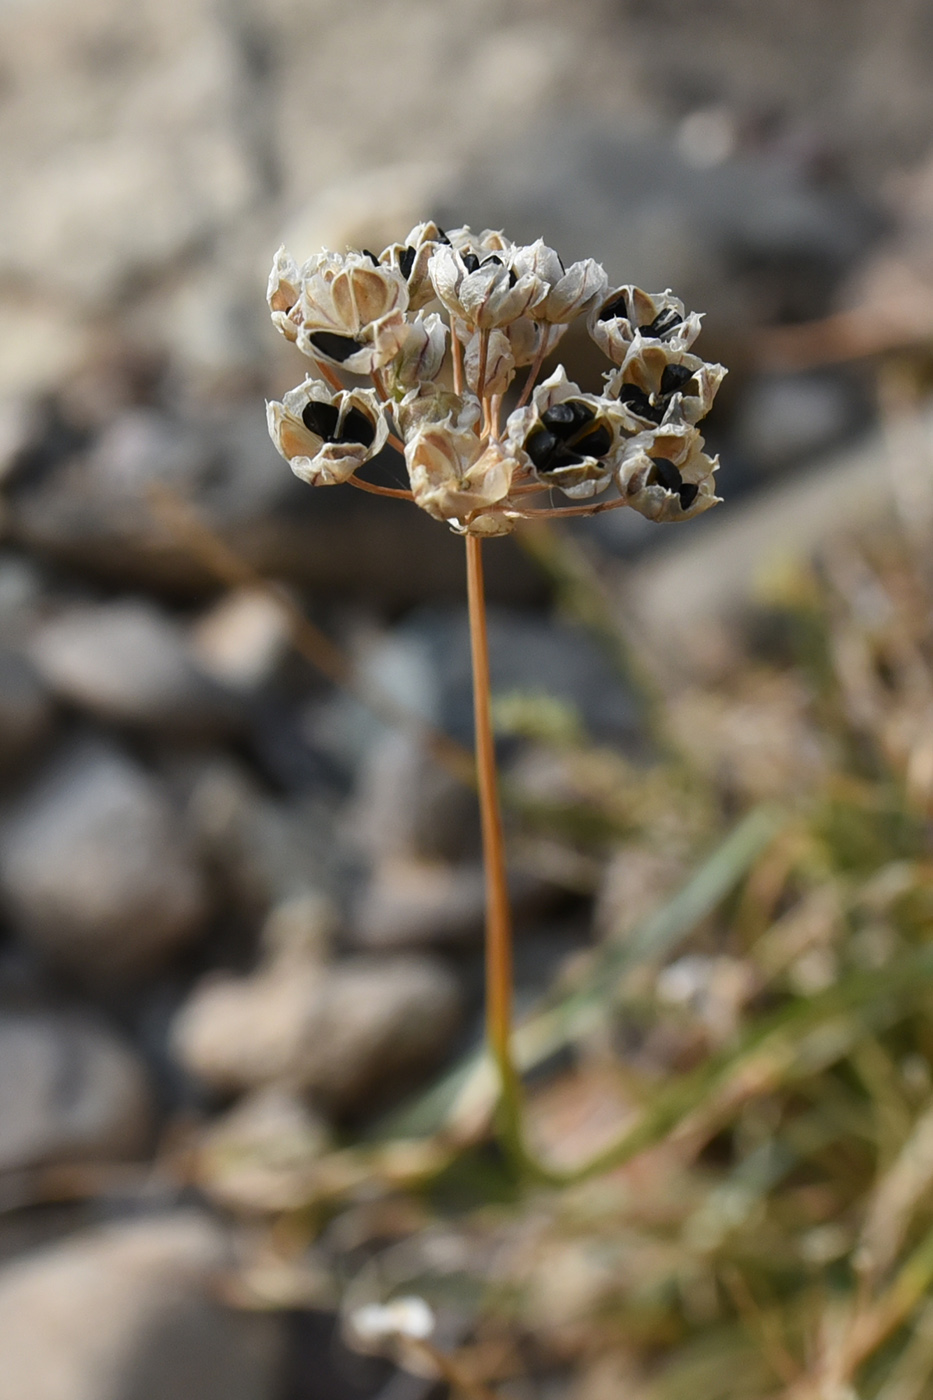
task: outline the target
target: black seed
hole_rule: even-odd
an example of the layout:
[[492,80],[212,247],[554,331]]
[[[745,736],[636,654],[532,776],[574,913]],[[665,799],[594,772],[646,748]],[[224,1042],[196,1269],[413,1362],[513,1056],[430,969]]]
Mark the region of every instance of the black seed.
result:
[[502,259],[493,253],[484,259],[481,265],[486,266],[491,263],[493,263],[499,266],[503,266]]
[[550,459],[559,445],[557,438],[544,427],[538,427],[530,434],[525,443],[525,450],[538,470],[547,470]]
[[553,405],[542,414],[542,422],[562,439],[568,437],[577,425],[572,405],[568,401]]
[[341,364],[363,348],[361,343],[350,337],[328,332],[317,332],[309,336],[312,345],[324,355]]
[[554,405],[542,414],[542,422],[564,442],[595,418],[594,410],[587,405],[579,401],[570,400]]
[[559,254],[560,253],[556,254],[558,263],[560,267],[562,275],[566,273],[565,266]]
[[368,249],[363,249],[363,254],[370,259],[374,266],[378,267],[380,265],[378,257],[373,252]]
[[667,397],[678,391],[682,391],[686,385],[692,378],[692,372],[684,365],[670,364],[664,370],[661,378],[660,391],[662,396]]
[[509,269],[509,276],[508,280],[510,289],[514,287],[518,280],[517,274],[515,273],[514,269]]
[[634,384],[627,384],[622,387],[618,396],[620,402],[626,405],[637,415],[649,421],[660,424],[663,417],[663,408],[652,405],[648,396],[644,391]]
[[558,450],[551,465],[551,470],[557,470],[568,467],[583,465],[585,458],[580,454],[572,451],[565,447],[561,446]]
[[659,313],[653,321],[638,328],[645,337],[662,338],[683,321],[682,317],[671,309]]
[[683,483],[680,488],[679,493],[680,505],[683,510],[687,510],[696,498],[699,492],[699,488],[696,484],[690,483]]
[[648,479],[651,484],[659,484],[669,491],[679,493],[683,485],[680,473],[675,465],[668,459],[659,457],[652,459],[653,467],[649,475]]
[[437,225],[437,242],[450,246],[450,239],[444,230]]
[[306,428],[312,433],[326,441],[334,441],[333,435],[336,430],[339,415],[337,407],[327,403],[311,400],[305,407],[302,413],[302,420]]
[[410,278],[416,256],[416,249],[410,246],[407,246],[399,256],[399,268],[402,274],[406,279]]
[[598,318],[600,322],[605,322],[619,318],[629,318],[629,311],[627,302],[624,293],[609,303],[602,309]]
[[580,451],[593,458],[600,458],[604,456],[610,451],[612,444],[612,432],[605,424],[598,424],[591,429],[582,437],[576,439],[573,445]]
[[342,443],[356,443],[368,448],[373,442],[375,435],[375,428],[372,422],[361,410],[351,407],[346,414],[337,440]]
[[461,259],[464,266],[469,273],[475,273],[481,266],[478,256],[475,253],[469,252],[462,255]]

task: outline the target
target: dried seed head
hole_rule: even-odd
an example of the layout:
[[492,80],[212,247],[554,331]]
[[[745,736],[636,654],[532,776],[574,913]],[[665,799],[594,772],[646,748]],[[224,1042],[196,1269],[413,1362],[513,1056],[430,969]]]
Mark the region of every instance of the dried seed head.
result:
[[299,387],[286,393],[282,402],[267,401],[267,418],[270,435],[276,447],[299,478],[313,485],[334,485],[345,481],[384,447],[388,436],[388,426],[378,400],[372,390],[333,391],[321,381],[308,379]]
[[[474,394],[480,393],[479,374],[483,371],[483,390],[486,394],[501,396],[505,394],[514,378],[516,363],[510,339],[504,330],[495,329],[489,332],[474,332],[467,337],[464,347],[464,372],[467,385]],[[485,359],[483,363],[483,335],[487,337]]]
[[416,503],[437,519],[455,523],[458,529],[469,531],[472,514],[483,512],[505,500],[508,495],[517,462],[496,443],[484,446],[472,427],[457,426],[450,420],[438,423],[424,422],[415,429],[405,446],[405,457],[412,489]]
[[384,365],[399,352],[405,331],[409,289],[399,270],[375,264],[367,254],[353,252],[340,256],[324,251],[302,267],[300,297],[288,314],[295,326],[298,348],[310,358],[341,366],[353,373],[366,374]]
[[435,299],[435,291],[428,275],[428,262],[436,247],[449,243],[447,235],[433,222],[425,222],[415,226],[409,233],[403,243],[392,244],[384,250],[379,259],[380,263],[397,269],[407,283],[410,309],[416,310],[426,306]]
[[683,424],[679,427],[664,427],[637,436],[629,442],[615,473],[618,489],[629,505],[647,518],[659,522],[679,521],[699,514],[719,503],[715,490],[714,475],[718,468],[718,458],[711,458],[703,452],[704,440],[694,426]]
[[510,265],[518,278],[527,275],[535,276],[542,288],[542,295],[534,301],[532,314],[536,320],[552,323],[568,323],[587,310],[605,292],[608,280],[605,271],[593,258],[577,262],[565,269],[557,253],[539,238],[534,244],[514,249]]
[[481,403],[472,395],[458,395],[434,383],[422,383],[408,392],[393,410],[402,438],[407,441],[422,424],[452,422],[458,429],[469,429],[477,433],[482,413]]
[[[277,447],[303,479],[318,485],[347,480],[389,440],[403,446],[414,502],[456,531],[486,536],[510,532],[516,521],[550,509],[542,495],[554,487],[572,500],[586,502],[615,488],[619,493],[581,510],[629,506],[656,520],[685,519],[716,503],[713,478],[717,463],[706,454],[695,426],[709,410],[725,371],[690,352],[701,323],[669,292],[651,295],[630,284],[608,291],[606,273],[594,259],[581,260],[567,268],[544,240],[517,246],[499,230],[443,229],[426,221],[380,253],[322,251],[299,268],[283,248],[276,253],[267,294],[276,326],[320,367],[328,385],[312,379],[268,407],[269,427]],[[536,388],[542,364],[575,318],[582,318],[614,367],[605,374],[603,393],[588,393],[569,380],[562,366]],[[531,400],[501,424],[501,403],[522,366],[531,366],[520,402]],[[332,388],[343,371],[372,376],[375,392]]]
[[534,303],[544,293],[541,284],[533,275],[516,276],[499,253],[462,252],[453,246],[442,246],[435,249],[429,261],[428,271],[437,296],[450,315],[459,319],[472,329],[490,329],[505,326],[528,313]]
[[605,490],[611,481],[621,435],[625,429],[625,418],[614,401],[585,393],[567,377],[562,365],[534,391],[531,405],[510,415],[506,428],[505,440],[515,454],[520,451],[530,463],[538,480],[558,488],[572,500],[586,500]]
[[657,341],[672,351],[688,350],[701,330],[700,317],[695,313],[686,315],[683,303],[668,291],[660,294],[651,295],[632,285],[626,285],[610,292],[592,306],[587,319],[588,330],[600,349],[617,365],[621,365],[635,336],[640,333],[644,341]]
[[620,367],[606,376],[606,393],[625,407],[642,430],[645,425],[658,425],[675,417],[695,425],[708,413],[726,371],[722,365],[708,363],[688,352],[672,350],[666,346],[646,339],[640,333],[635,336]]
[[388,362],[385,369],[386,387],[393,396],[401,396],[419,385],[433,382],[440,372],[446,355],[448,330],[446,325],[438,314],[418,312],[414,317],[407,320],[402,333],[400,347],[393,359]]

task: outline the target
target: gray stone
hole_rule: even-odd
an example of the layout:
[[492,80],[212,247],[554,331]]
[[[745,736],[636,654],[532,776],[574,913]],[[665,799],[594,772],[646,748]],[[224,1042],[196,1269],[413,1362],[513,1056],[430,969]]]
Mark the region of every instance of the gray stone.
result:
[[286,607],[268,589],[244,587],[229,592],[199,619],[191,634],[191,648],[200,667],[223,685],[246,692],[255,691],[271,679],[288,646],[291,627]]
[[157,781],[117,751],[101,745],[81,745],[60,757],[8,818],[0,835],[0,886],[23,935],[51,960],[89,979],[106,981],[138,975],[165,958],[197,934],[209,910],[206,883],[188,840]]
[[0,771],[7,772],[20,767],[34,757],[49,737],[54,727],[54,707],[49,694],[33,667],[18,650],[0,645]]
[[[637,734],[637,710],[617,671],[590,635],[578,627],[529,611],[493,606],[489,610],[489,650],[494,698],[518,693],[524,696],[544,695],[562,702],[578,716],[594,739],[624,744]],[[430,659],[437,689],[436,718],[441,727],[468,746],[472,745],[472,676],[468,622],[465,609],[430,606],[415,611],[399,630],[404,640],[417,639]]]
[[440,963],[419,956],[384,958],[358,956],[326,968],[276,963],[249,977],[214,976],[197,988],[174,1022],[173,1042],[178,1059],[194,1074],[210,1086],[229,1091],[278,1082],[307,1090],[326,1108],[339,1112],[362,1105],[374,1093],[431,1067],[449,1045],[459,1020],[459,995],[456,980]]
[[182,628],[147,600],[123,599],[114,602],[69,610],[40,629],[31,646],[31,658],[50,686],[63,697],[107,721],[189,732],[209,732],[230,727],[237,719],[236,701],[197,665],[187,649]]
[[196,774],[188,806],[188,819],[201,849],[241,910],[258,919],[278,902],[320,894],[342,893],[351,865],[330,804],[311,795],[278,802],[260,789],[248,770],[228,758],[213,758]]
[[151,1103],[143,1068],[131,1050],[100,1024],[82,1015],[61,1013],[0,1011],[0,1172],[81,1159],[110,1160],[131,1157],[144,1150],[150,1125]]
[[[351,904],[350,935],[356,945],[375,951],[475,943],[481,939],[485,914],[485,879],[480,862],[454,864],[409,857],[394,857],[379,861]],[[553,899],[554,887],[531,874],[512,869],[509,874],[509,888],[513,913],[518,919],[540,911]]]
[[865,422],[866,410],[860,404],[853,385],[840,375],[811,373],[761,376],[750,383],[739,408],[735,425],[735,442],[739,450],[748,456],[759,471],[771,471],[833,448]]
[[476,794],[440,766],[420,734],[396,730],[383,733],[367,752],[359,773],[352,825],[352,834],[371,860],[418,857],[430,860],[455,860],[478,855],[480,843],[479,816]]
[[199,1185],[217,1202],[232,1210],[255,1212],[274,1212],[299,1209],[312,1195],[317,1161],[333,1145],[328,1127],[297,1093],[270,1085],[246,1095],[230,1111],[211,1122],[198,1141],[195,1168]]
[[179,1212],[91,1230],[22,1257],[0,1269],[0,1400],[189,1400],[269,1400],[274,1393],[282,1357],[283,1338],[280,1323],[271,1314],[237,1313],[216,1300],[216,1274],[233,1263],[223,1231],[207,1217],[193,1212]]

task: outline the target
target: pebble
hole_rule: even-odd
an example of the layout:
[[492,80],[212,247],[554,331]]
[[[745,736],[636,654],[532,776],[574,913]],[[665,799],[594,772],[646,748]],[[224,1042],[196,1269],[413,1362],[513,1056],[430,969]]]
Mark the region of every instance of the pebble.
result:
[[0,1011],[0,1172],[80,1159],[117,1160],[139,1155],[147,1145],[152,1106],[145,1074],[134,1052],[102,1024],[83,1013]]
[[254,1212],[295,1210],[307,1201],[314,1184],[316,1163],[332,1144],[328,1126],[298,1094],[277,1086],[266,1086],[248,1094],[229,1111],[211,1123],[199,1140],[195,1169],[198,1181],[213,1200],[231,1210]]
[[59,756],[9,816],[0,833],[0,885],[20,934],[50,960],[92,982],[106,983],[146,973],[197,934],[209,911],[208,889],[191,844],[159,783],[140,766],[110,745],[80,743]]
[[388,959],[358,955],[326,968],[275,963],[244,979],[217,974],[198,987],[176,1017],[172,1038],[176,1056],[191,1073],[213,1088],[229,1092],[274,1083],[307,1090],[324,1109],[341,1113],[364,1106],[373,1095],[434,1066],[450,1044],[459,1022],[459,991],[456,979],[442,964],[426,957],[407,956]]
[[49,685],[61,696],[106,721],[189,732],[214,733],[228,729],[237,717],[234,697],[198,666],[187,650],[184,630],[151,601],[128,598],[104,604],[73,609],[44,625],[33,640],[31,658]]
[[0,646],[0,772],[7,773],[20,769],[37,755],[54,730],[54,706],[48,691],[33,666],[18,649]]
[[233,1262],[223,1230],[204,1214],[180,1210],[140,1220],[111,1224],[81,1233],[13,1260],[0,1270],[0,1400],[198,1400],[269,1400],[275,1395],[284,1342],[281,1321],[272,1314],[235,1312],[217,1300],[217,1274]]
[[285,606],[265,589],[245,587],[230,592],[200,618],[191,635],[192,650],[200,667],[221,684],[246,692],[254,691],[270,680],[288,645],[291,627]]
[[[350,909],[350,936],[355,945],[374,951],[466,945],[480,941],[485,920],[485,879],[480,862],[449,863],[409,857],[396,857],[381,861],[362,885]],[[556,886],[528,871],[511,869],[508,878],[511,905],[514,917],[518,920],[540,913],[554,902]]]

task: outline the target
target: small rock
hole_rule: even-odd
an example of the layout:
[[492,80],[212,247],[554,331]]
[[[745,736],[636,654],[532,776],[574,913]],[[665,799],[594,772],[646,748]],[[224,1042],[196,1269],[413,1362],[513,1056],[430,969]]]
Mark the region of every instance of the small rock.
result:
[[132,1052],[103,1026],[83,1016],[71,1014],[0,1012],[0,1172],[79,1159],[111,1160],[132,1157],[143,1150],[150,1125],[151,1104],[143,1069]]
[[213,1277],[232,1262],[222,1229],[205,1216],[191,1212],[178,1212],[149,1219],[105,1226],[23,1256],[0,1270],[0,1400],[169,1400],[268,1400],[277,1382],[283,1343],[280,1322],[270,1314],[237,1313],[217,1302]]
[[232,591],[202,617],[192,632],[192,647],[200,667],[221,683],[237,690],[251,691],[257,689],[271,677],[287,646],[290,632],[290,622],[284,606],[265,589],[243,588]]
[[343,1108],[357,1105],[376,1090],[392,1089],[394,1083],[406,1084],[414,1076],[432,1068],[448,1048],[460,1025],[460,995],[457,980],[442,964],[425,957],[399,956],[389,959],[360,956],[333,967],[328,978],[309,1063],[310,1084],[326,1107]]
[[[638,730],[637,707],[615,668],[590,635],[581,627],[519,609],[492,606],[488,618],[490,661],[494,697],[543,695],[561,702],[580,718],[587,732],[597,740],[623,744],[632,742]],[[417,610],[398,630],[404,642],[416,638],[430,660],[437,689],[435,722],[468,747],[472,745],[472,671],[468,621],[465,609],[433,606]]]
[[0,772],[6,772],[20,767],[34,756],[51,734],[54,724],[54,709],[51,699],[34,668],[20,652],[11,648],[0,646]]
[[[485,877],[480,863],[457,864],[400,857],[380,861],[351,908],[350,931],[353,942],[372,951],[433,946],[458,945],[477,941],[481,937],[485,914]],[[539,911],[553,899],[554,887],[530,873],[512,869],[508,878],[513,914],[519,919]]]
[[25,937],[54,961],[88,977],[107,981],[141,974],[197,934],[209,910],[205,880],[177,818],[157,782],[130,759],[103,745],[82,745],[61,757],[9,818],[0,834],[0,886]]
[[738,413],[735,428],[737,445],[759,472],[769,472],[832,448],[867,422],[868,408],[857,387],[840,374],[810,372],[803,374],[760,376],[749,385]]
[[459,995],[455,979],[439,962],[419,957],[382,958],[359,956],[327,968],[272,965],[249,978],[215,977],[198,988],[176,1018],[172,1036],[177,1056],[190,1071],[212,1087],[229,1091],[282,1082],[310,1091],[323,1106],[336,1112],[358,1107],[373,1094],[434,1064],[449,1044],[459,1018]]
[[275,905],[293,898],[316,897],[339,886],[350,863],[337,828],[336,815],[328,801],[313,794],[280,803],[259,788],[249,771],[228,759],[212,759],[194,781],[188,808],[189,819],[199,844],[240,909],[254,917],[262,917]]
[[313,1187],[316,1160],[330,1147],[330,1134],[325,1124],[297,1094],[272,1085],[252,1092],[206,1130],[198,1146],[196,1170],[199,1183],[217,1201],[229,1209],[265,1212],[297,1209],[306,1202]]
[[480,847],[479,811],[475,793],[441,767],[421,736],[413,732],[388,731],[368,750],[359,775],[352,828],[354,836],[370,858],[417,857],[452,860],[478,856]]
[[149,601],[125,599],[110,603],[74,609],[43,626],[31,646],[31,657],[46,680],[60,695],[107,721],[205,733],[230,726],[237,711],[233,699],[199,668],[188,653],[183,632],[166,614]]

